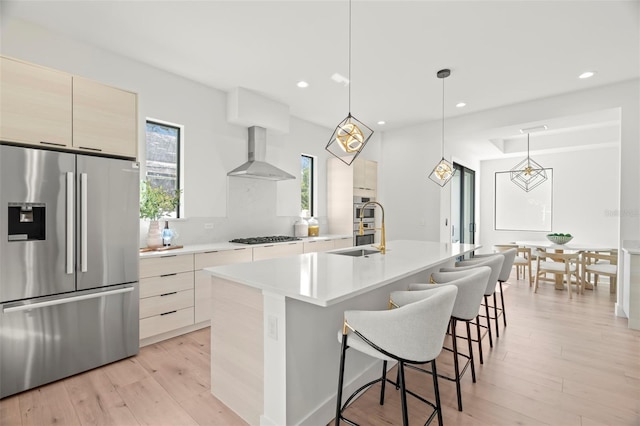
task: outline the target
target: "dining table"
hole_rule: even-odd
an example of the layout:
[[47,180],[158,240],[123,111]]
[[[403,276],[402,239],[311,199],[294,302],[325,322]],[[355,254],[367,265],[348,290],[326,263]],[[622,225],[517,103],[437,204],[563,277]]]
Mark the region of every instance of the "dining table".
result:
[[[524,241],[515,241],[514,244],[533,249],[542,249],[546,251],[552,250],[557,253],[572,252],[601,251],[610,251],[614,248],[605,244],[600,243],[580,242],[581,241],[575,242],[571,241],[564,244],[557,244],[547,240],[526,240]],[[564,279],[560,276],[556,276],[555,288],[559,290],[564,290]],[[588,289],[592,289],[590,286]]]

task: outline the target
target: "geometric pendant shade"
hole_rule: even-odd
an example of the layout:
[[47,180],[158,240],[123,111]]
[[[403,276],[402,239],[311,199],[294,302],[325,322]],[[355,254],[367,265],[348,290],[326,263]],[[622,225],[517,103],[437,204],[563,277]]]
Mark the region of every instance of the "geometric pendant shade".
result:
[[346,164],[350,165],[364,148],[366,144],[373,134],[373,130],[357,119],[349,113],[347,117],[341,122],[337,126],[332,135],[325,149],[338,158]]
[[547,180],[547,174],[544,168],[539,164],[529,157],[529,134],[527,134],[527,157],[513,167],[510,172],[510,180],[525,191],[528,192],[535,188]]

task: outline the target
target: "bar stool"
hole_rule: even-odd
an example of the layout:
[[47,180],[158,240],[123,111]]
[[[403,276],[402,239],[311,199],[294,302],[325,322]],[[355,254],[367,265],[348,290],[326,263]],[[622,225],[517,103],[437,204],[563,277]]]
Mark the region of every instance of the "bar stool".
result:
[[497,302],[495,292],[493,296],[494,302],[494,307],[496,326],[496,336],[499,337],[499,332],[497,323],[499,315],[503,317],[503,322],[505,327],[507,326],[505,306],[504,302],[503,283],[508,281],[512,268],[518,252],[517,248],[512,248],[505,250],[500,250],[496,253],[492,254],[484,254],[474,255],[473,259],[480,259],[494,255],[504,255],[504,260],[501,271],[498,278],[498,283],[500,288],[501,308],[497,308]]
[[[494,294],[498,277],[500,273],[504,260],[504,256],[498,255],[494,255],[479,259],[473,259],[457,262],[455,267],[451,268],[441,268],[439,272],[452,272],[471,269],[483,266],[487,266],[491,268],[491,273],[484,292],[484,299],[485,315],[477,314],[475,321],[478,336],[477,340],[479,351],[479,355],[480,363],[483,364],[482,337],[480,329],[485,328],[489,339],[490,347],[493,348],[493,341],[492,337],[488,298]],[[480,324],[480,317],[486,318],[486,325]]]
[[[458,410],[462,411],[461,379],[469,366],[471,367],[472,381],[476,382],[475,368],[470,327],[470,323],[477,315],[484,296],[484,292],[491,275],[491,268],[487,266],[481,266],[470,270],[451,272],[434,272],[431,277],[435,284],[410,284],[409,290],[424,290],[452,286],[456,286],[458,290],[451,315],[450,325],[452,338],[452,348],[443,347],[453,353],[455,378],[440,374],[439,377],[455,382],[457,395]],[[458,338],[466,339],[468,344],[468,355],[458,351],[457,342]],[[457,335],[456,327],[459,320],[466,324],[466,337]],[[460,369],[458,356],[466,359],[464,367]],[[411,366],[428,373],[434,374],[424,369]]]
[[[408,418],[406,394],[408,393],[430,406],[433,410],[426,423],[429,424],[437,414],[439,425],[443,425],[435,361],[442,349],[447,327],[457,293],[455,285],[446,287],[423,291],[393,292],[391,296],[401,307],[384,311],[345,311],[343,329],[338,334],[338,339],[341,343],[341,354],[337,396],[335,425],[338,426],[341,419],[350,424],[356,424],[342,415],[343,411],[351,401],[363,391],[378,382],[382,383],[380,404],[384,404],[384,387],[385,381],[397,385],[385,377],[387,361],[398,361],[398,384],[401,394],[403,425],[408,425]],[[346,352],[348,347],[383,361],[383,369],[381,377],[366,384],[358,389],[342,404],[342,395]],[[425,364],[431,363],[435,396],[435,404],[406,389],[404,373],[405,364]]]

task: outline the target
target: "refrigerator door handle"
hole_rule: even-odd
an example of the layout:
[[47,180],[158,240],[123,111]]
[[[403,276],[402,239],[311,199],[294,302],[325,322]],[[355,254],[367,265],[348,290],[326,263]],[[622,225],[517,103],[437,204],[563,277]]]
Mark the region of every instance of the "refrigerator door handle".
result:
[[16,306],[8,306],[3,308],[3,313],[7,313],[23,311],[64,304],[71,303],[83,300],[98,298],[131,292],[136,288],[132,286],[107,291],[97,292],[77,296],[67,297],[29,304],[23,304]]
[[87,184],[87,173],[81,173],[80,177],[81,195],[81,243],[80,241],[81,249],[81,272],[87,272],[87,264],[88,260],[87,251],[87,206],[87,195],[88,191]]
[[66,172],[66,274],[74,274],[74,172]]

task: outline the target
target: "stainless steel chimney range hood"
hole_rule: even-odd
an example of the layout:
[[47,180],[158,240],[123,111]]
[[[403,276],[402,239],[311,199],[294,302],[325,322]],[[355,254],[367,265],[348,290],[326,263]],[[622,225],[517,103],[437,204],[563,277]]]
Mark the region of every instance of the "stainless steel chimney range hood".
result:
[[248,128],[248,161],[228,173],[227,176],[231,176],[278,181],[294,179],[296,177],[264,161],[266,154],[266,129],[258,126],[253,126]]

